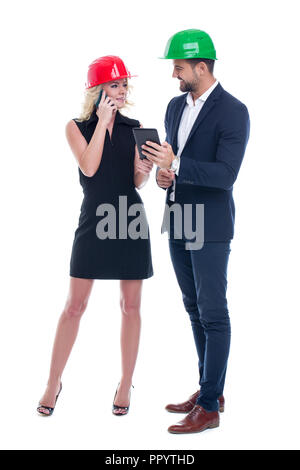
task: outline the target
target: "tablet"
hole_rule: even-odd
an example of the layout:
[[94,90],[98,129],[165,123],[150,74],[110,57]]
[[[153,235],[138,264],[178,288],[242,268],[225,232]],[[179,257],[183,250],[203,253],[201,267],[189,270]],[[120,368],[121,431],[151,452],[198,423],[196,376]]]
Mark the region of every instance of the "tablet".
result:
[[135,140],[138,150],[140,159],[147,159],[147,157],[141,153],[143,149],[140,147],[146,143],[146,141],[151,141],[160,145],[160,142],[157,129],[153,128],[145,128],[135,127],[137,128],[133,128],[133,132]]

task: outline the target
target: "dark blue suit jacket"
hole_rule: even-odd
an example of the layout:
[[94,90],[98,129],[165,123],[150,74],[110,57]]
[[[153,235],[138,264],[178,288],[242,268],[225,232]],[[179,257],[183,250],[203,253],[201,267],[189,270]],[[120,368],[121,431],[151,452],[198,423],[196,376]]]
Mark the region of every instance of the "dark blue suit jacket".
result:
[[[237,177],[244,155],[249,136],[250,122],[247,107],[241,102],[223,89],[219,83],[206,100],[195,122],[181,155],[179,174],[176,178],[175,203],[183,204],[204,204],[204,241],[226,241],[232,239],[234,234],[234,228],[235,208],[232,193],[233,185]],[[180,121],[186,102],[187,93],[172,99],[168,105],[165,117],[166,141],[171,145],[176,156],[178,150],[177,137]],[[167,189],[166,203],[170,206],[174,203],[169,201],[170,188]]]

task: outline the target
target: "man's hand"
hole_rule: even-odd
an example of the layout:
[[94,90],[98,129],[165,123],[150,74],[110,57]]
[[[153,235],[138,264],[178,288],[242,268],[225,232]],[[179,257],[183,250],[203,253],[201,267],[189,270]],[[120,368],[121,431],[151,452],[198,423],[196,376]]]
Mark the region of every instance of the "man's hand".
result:
[[174,172],[168,169],[161,168],[157,173],[157,181],[158,185],[162,188],[169,188],[171,185],[175,177],[175,176]]
[[172,161],[175,157],[171,145],[166,142],[164,142],[160,145],[150,141],[145,142],[148,145],[142,145],[143,153],[147,158],[149,160],[161,168],[170,169]]

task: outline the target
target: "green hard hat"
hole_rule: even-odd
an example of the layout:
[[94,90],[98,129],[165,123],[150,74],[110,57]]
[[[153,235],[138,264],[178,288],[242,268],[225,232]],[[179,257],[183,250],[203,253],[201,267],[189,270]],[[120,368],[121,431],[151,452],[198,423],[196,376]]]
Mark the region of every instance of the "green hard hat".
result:
[[210,37],[206,32],[196,29],[189,29],[178,32],[169,39],[165,49],[164,56],[159,58],[166,59],[184,59],[203,58],[217,60],[214,45]]

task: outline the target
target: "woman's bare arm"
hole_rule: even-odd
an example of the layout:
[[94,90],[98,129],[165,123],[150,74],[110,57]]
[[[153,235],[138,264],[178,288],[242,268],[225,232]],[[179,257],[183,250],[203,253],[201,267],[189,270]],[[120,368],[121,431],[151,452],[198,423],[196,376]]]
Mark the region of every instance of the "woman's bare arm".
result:
[[70,146],[77,160],[79,167],[85,176],[92,177],[98,169],[101,162],[106,132],[106,130],[110,122],[114,119],[117,108],[114,101],[111,99],[103,92],[99,105],[96,112],[98,120],[95,130],[90,142],[88,144],[73,120],[68,122],[66,126],[66,136]]
[[85,176],[92,177],[96,172],[101,162],[103,150],[106,131],[106,126],[99,119],[91,140],[88,145],[75,122],[72,120],[66,124],[66,135],[68,142],[75,157],[82,172]]

